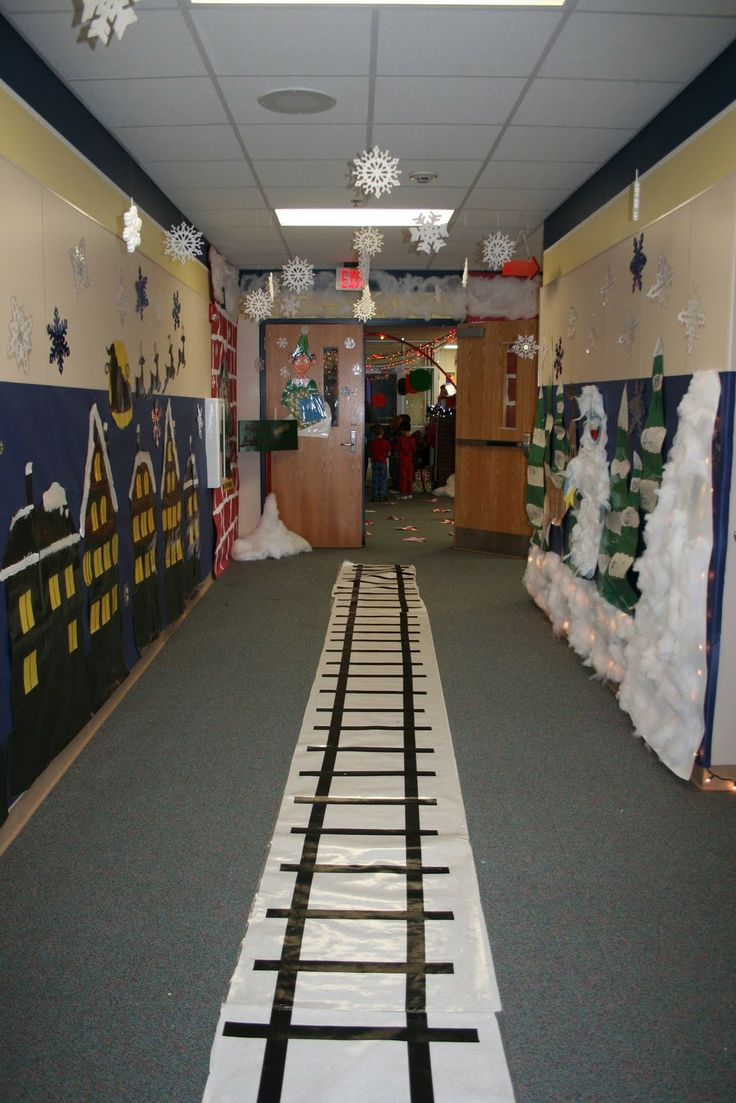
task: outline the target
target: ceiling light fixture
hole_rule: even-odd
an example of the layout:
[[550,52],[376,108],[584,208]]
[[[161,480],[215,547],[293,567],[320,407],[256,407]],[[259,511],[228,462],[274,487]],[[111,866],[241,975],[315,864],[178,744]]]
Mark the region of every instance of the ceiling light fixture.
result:
[[258,101],[261,106],[270,111],[283,114],[299,115],[320,113],[328,110],[335,106],[336,99],[318,90],[299,88],[286,88],[272,91],[258,97]]
[[297,5],[328,6],[364,6],[379,7],[402,6],[480,7],[563,7],[566,0],[190,0],[192,5],[216,4],[220,6],[229,5],[252,6],[293,6]]
[[[422,209],[360,208],[318,208],[296,209],[284,208],[276,209],[275,213],[281,226],[286,227],[363,227],[372,226],[395,227],[411,227],[417,219],[430,213]],[[433,209],[432,214],[440,218],[440,224],[448,223],[454,213],[453,209]]]

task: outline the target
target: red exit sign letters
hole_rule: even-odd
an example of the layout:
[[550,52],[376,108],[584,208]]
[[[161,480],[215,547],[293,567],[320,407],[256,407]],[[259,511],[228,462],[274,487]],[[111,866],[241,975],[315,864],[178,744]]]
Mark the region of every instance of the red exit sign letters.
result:
[[362,291],[364,288],[364,283],[362,275],[358,267],[344,267],[336,269],[336,289],[347,291]]

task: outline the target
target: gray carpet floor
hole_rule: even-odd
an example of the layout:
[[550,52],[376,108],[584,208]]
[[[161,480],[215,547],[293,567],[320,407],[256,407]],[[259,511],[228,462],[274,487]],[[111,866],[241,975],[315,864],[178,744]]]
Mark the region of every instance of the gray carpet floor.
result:
[[[8,1103],[198,1103],[206,1080],[210,1046],[262,868],[329,615],[329,594],[341,561],[414,562],[433,629],[503,1007],[502,1028],[518,1103],[732,1103],[736,1098],[736,798],[727,793],[703,794],[670,775],[636,738],[614,698],[554,635],[522,587],[523,562],[455,551],[437,508],[448,508],[448,499],[370,505],[371,536],[362,552],[318,551],[289,560],[233,565],[193,611],[0,860],[0,1100]],[[404,543],[405,535],[425,536],[425,543]],[[408,522],[418,527],[412,535],[396,530]]]

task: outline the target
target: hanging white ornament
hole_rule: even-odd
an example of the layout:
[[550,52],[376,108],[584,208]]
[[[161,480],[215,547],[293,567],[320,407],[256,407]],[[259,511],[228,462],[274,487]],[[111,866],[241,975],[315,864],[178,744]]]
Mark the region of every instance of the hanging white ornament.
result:
[[640,214],[640,183],[638,169],[636,169],[632,190],[632,196],[631,217],[633,222],[638,222]]
[[462,276],[462,284],[463,288],[467,288],[468,284],[469,274],[469,269],[468,258],[466,257],[465,259]]
[[252,321],[258,323],[265,321],[270,316],[271,310],[271,303],[268,295],[264,290],[260,288],[246,295],[243,304],[245,312]]
[[126,244],[127,251],[132,254],[141,242],[142,221],[138,214],[138,208],[131,199],[131,204],[128,210],[124,212],[123,219],[124,226],[122,237]]
[[362,152],[353,162],[354,168],[353,172],[355,187],[361,190],[366,194],[373,194],[378,198],[384,192],[388,194],[394,186],[399,186],[400,182],[398,178],[402,171],[398,169],[398,158],[391,158],[389,151],[382,151],[375,145],[371,150]]
[[88,39],[99,38],[107,45],[113,32],[120,41],[126,28],[138,20],[132,6],[139,0],[82,0],[81,22],[88,24],[86,31]]
[[687,345],[688,354],[692,354],[698,336],[699,330],[705,326],[706,318],[699,295],[699,287],[695,286],[688,301],[686,308],[678,313],[677,318],[678,322],[684,326]]
[[82,290],[90,288],[90,283],[88,274],[86,252],[86,240],[83,236],[76,245],[69,249],[69,255],[72,268],[76,297],[78,301]]
[[283,266],[281,282],[287,289],[297,294],[312,289],[314,285],[314,265],[296,256]]
[[282,297],[279,304],[280,314],[284,317],[294,317],[298,315],[300,311],[300,305],[298,296],[294,295],[288,295]]
[[163,236],[164,254],[171,257],[182,265],[201,256],[204,250],[204,242],[203,235],[183,220],[178,226],[172,226],[169,231],[165,231]]
[[499,230],[483,239],[483,261],[492,271],[500,271],[505,263],[511,259],[515,251],[515,244],[510,237]]
[[631,357],[635,338],[638,326],[638,317],[630,311],[628,309],[625,314],[624,327],[622,332],[617,339],[617,343],[625,348],[627,356]]
[[358,320],[364,323],[368,321],[375,316],[376,310],[376,306],[371,296],[368,288],[365,288],[362,295],[354,304],[353,309],[354,317]]
[[347,337],[344,341],[344,347],[349,350],[355,348],[355,340],[351,337]]
[[414,221],[415,225],[410,228],[411,242],[417,244],[417,252],[424,252],[428,254],[432,251],[437,252],[445,246],[448,233],[447,224],[442,222],[441,216],[432,211],[427,211],[421,213]]
[[383,246],[384,236],[376,227],[364,227],[356,231],[353,240],[353,250],[361,257],[371,257],[380,253]]
[[536,358],[540,347],[532,335],[518,335],[515,342],[511,347],[511,351],[519,358],[533,360]]
[[674,278],[674,272],[664,255],[660,255],[659,258],[655,281],[648,289],[646,293],[646,297],[654,301],[658,302],[661,307],[665,307],[668,301],[672,283]]
[[276,290],[276,282],[274,277],[273,272],[269,272],[268,281],[268,294],[272,305],[275,298]]
[[10,308],[9,337],[7,349],[8,358],[15,359],[17,366],[27,375],[30,370],[30,361],[32,346],[31,334],[33,323],[32,317],[25,313],[15,296],[10,296]]
[[607,270],[603,285],[599,288],[602,306],[606,307],[611,293],[616,284],[616,278],[610,265]]
[[568,312],[567,323],[567,338],[572,343],[576,343],[577,328],[578,312],[576,308],[571,305]]

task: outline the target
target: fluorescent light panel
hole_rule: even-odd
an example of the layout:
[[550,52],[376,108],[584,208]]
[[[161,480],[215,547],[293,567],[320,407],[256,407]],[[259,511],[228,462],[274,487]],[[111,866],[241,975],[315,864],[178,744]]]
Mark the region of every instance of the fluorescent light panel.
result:
[[[429,213],[428,209],[349,208],[338,208],[276,209],[275,213],[281,226],[341,227],[366,227],[370,226],[397,227],[412,227],[418,218]],[[454,213],[454,209],[432,209],[432,213],[441,217],[441,224],[447,224]]]

